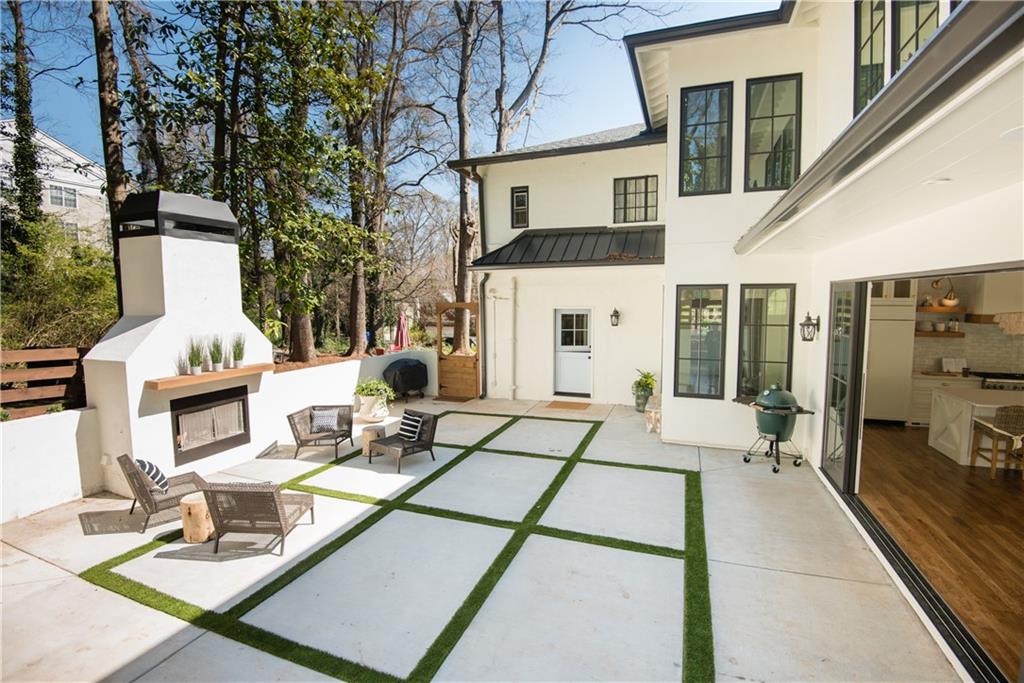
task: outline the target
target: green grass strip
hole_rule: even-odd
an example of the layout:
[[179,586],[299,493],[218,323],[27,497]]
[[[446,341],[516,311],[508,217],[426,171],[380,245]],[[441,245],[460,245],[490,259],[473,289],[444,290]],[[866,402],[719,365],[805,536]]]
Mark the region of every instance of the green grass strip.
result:
[[634,552],[678,559],[684,559],[686,555],[685,551],[680,549],[598,535],[579,532],[540,525],[536,525],[531,531],[537,534],[570,541],[586,543]]
[[409,512],[480,524],[490,526],[509,529],[515,529],[520,526],[520,522],[505,520],[452,510],[407,502],[398,505],[398,509]]
[[711,606],[703,510],[701,479],[699,473],[687,474],[685,492],[685,537],[686,556],[684,577],[684,683],[698,683],[715,679],[715,670]]
[[582,458],[580,462],[588,464],[599,465],[649,471],[673,474],[684,475],[695,474],[696,472],[687,469],[653,465],[627,463],[586,458]]
[[380,506],[390,502],[389,500],[370,496],[303,484],[293,484],[288,487],[291,490],[313,494],[328,497]]
[[288,488],[305,480],[309,479],[353,458],[361,453],[361,449],[357,449],[347,454],[339,457],[312,470],[281,483],[281,488]]
[[533,458],[559,461],[563,462],[567,460],[568,456],[557,456],[553,455],[532,453],[530,452],[498,449],[488,448],[482,448],[481,451],[486,452],[507,455]]

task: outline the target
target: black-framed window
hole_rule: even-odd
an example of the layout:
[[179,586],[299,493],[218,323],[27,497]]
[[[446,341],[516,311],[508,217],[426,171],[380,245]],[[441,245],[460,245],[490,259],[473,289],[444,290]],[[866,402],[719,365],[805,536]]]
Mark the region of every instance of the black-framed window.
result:
[[732,82],[712,85],[685,88],[681,89],[681,120],[679,196],[687,196],[706,194],[727,193],[731,190]]
[[657,220],[657,207],[658,177],[654,175],[613,179],[614,204],[613,223],[619,223],[645,222]]
[[902,68],[939,27],[939,4],[938,0],[892,0],[892,26],[893,38],[892,73],[894,74]]
[[678,397],[723,398],[724,367],[728,286],[724,285],[678,285],[676,289],[676,325],[674,395]]
[[799,175],[801,115],[801,74],[787,75],[747,80],[746,152],[745,159],[745,191],[788,189]]
[[791,389],[795,284],[766,284],[762,285],[742,285],[740,292],[740,329],[737,384],[737,396],[755,396],[773,384],[778,384],[787,389]]
[[857,0],[854,4],[855,18],[855,97],[854,114],[859,113],[884,86],[885,0]]
[[529,190],[528,186],[511,187],[511,224],[512,228],[529,228]]

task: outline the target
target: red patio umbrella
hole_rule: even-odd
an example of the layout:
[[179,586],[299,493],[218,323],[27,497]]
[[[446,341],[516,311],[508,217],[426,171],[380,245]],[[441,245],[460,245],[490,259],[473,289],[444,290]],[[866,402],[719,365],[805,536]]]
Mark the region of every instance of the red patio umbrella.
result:
[[410,343],[408,327],[407,321],[404,312],[400,312],[394,337],[393,350],[402,350],[408,347]]

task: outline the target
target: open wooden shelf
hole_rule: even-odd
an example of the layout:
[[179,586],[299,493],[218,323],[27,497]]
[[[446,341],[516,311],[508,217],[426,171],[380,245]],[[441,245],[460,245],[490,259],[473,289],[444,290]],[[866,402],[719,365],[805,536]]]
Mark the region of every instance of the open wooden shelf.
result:
[[228,379],[253,375],[274,371],[274,363],[260,363],[216,372],[204,372],[199,375],[181,375],[144,381],[145,388],[157,391],[162,391],[171,389],[203,384]]
[[961,338],[965,336],[965,332],[953,332],[945,331],[941,332],[937,331],[925,331],[915,330],[915,337],[936,337],[957,338]]
[[967,314],[965,321],[966,322],[974,324],[996,324],[993,314]]
[[966,313],[967,311],[966,307],[958,306],[954,307],[938,306],[917,306],[917,312],[930,313]]

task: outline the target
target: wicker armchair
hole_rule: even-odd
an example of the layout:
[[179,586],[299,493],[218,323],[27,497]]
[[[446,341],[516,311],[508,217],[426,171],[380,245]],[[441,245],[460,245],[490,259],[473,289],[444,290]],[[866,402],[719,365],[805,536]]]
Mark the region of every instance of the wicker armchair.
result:
[[397,471],[401,473],[401,458],[423,451],[429,452],[432,460],[436,460],[433,452],[433,448],[437,422],[437,416],[433,414],[406,409],[406,413],[423,418],[416,441],[407,441],[396,434],[372,441],[369,445],[369,463],[375,455],[395,455],[397,459]]
[[196,473],[191,472],[167,478],[168,490],[165,494],[157,489],[155,484],[138,466],[134,459],[123,453],[117,460],[132,490],[134,498],[129,514],[133,514],[136,504],[139,504],[146,516],[141,533],[145,533],[151,516],[163,510],[176,509],[184,496],[200,491],[206,485],[206,481]]
[[[973,468],[979,456],[990,463],[990,478],[995,478],[1000,457],[1004,460],[1006,469],[1021,468],[1024,472],[1024,448],[1017,446],[1024,435],[1024,406],[1015,405],[998,407],[993,418],[975,418],[974,422],[970,458],[970,464]],[[981,445],[982,436],[992,439],[987,455]],[[1005,452],[1001,445],[1005,444]]]
[[282,493],[278,485],[270,483],[227,483],[223,484],[207,484],[203,490],[215,532],[214,554],[219,551],[219,540],[227,533],[271,534],[280,537],[281,553],[283,557],[286,536],[297,524],[300,518],[308,511],[310,515],[310,524],[314,523],[314,498],[312,494],[298,493]]
[[[297,458],[300,449],[305,446],[334,444],[335,458],[338,458],[338,444],[347,438],[354,447],[352,435],[353,409],[352,405],[320,405],[308,407],[287,416],[296,446],[293,458]],[[312,410],[337,410],[337,416],[336,430],[329,432],[311,432],[311,414]]]

